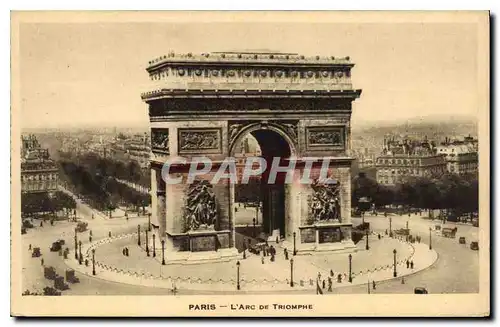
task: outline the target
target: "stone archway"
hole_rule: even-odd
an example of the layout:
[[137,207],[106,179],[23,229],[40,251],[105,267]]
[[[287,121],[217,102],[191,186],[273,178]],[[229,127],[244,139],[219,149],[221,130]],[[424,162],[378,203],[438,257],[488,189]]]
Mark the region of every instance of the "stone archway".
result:
[[[261,227],[251,233],[254,237],[262,232],[265,238],[275,242],[276,237],[282,238],[286,237],[286,228],[291,222],[287,222],[292,216],[287,205],[291,202],[290,195],[290,191],[291,185],[286,185],[283,173],[278,173],[274,182],[269,182],[270,171],[273,164],[273,160],[279,160],[281,166],[286,166],[288,162],[296,153],[293,144],[293,139],[284,131],[280,125],[271,123],[266,121],[257,123],[253,122],[243,123],[243,127],[240,134],[236,137],[230,147],[230,155],[235,157],[235,146],[240,144],[243,138],[251,134],[258,144],[261,153],[260,157],[264,160],[266,167],[265,171],[260,176],[256,177],[260,186],[255,192],[258,192],[258,204],[252,203],[256,213],[252,224],[259,224],[258,217],[261,216]],[[231,212],[234,216],[233,221],[237,223],[238,209],[234,206],[238,201],[235,197],[235,190],[239,187],[245,187],[246,185],[237,184],[231,186],[231,206],[235,208]],[[246,162],[242,162],[238,170],[245,168]],[[238,182],[243,183],[240,177]],[[246,156],[242,159],[248,159]]]
[[[211,160],[213,167],[198,179],[209,179],[232,153],[235,142],[249,132],[277,135],[278,148],[286,143],[290,149],[289,161],[293,161],[297,171],[310,170],[315,175],[321,170],[318,165],[307,168],[307,158],[316,159],[319,165],[326,162],[329,174],[338,182],[333,186],[302,184],[295,181],[286,189],[284,236],[299,251],[341,250],[352,247],[350,213],[350,166],[352,160],[350,146],[350,120],[353,102],[362,92],[353,88],[351,82],[351,70],[354,65],[349,58],[318,57],[308,58],[294,54],[266,53],[228,53],[169,55],[150,61],[147,70],[151,79],[156,85],[153,90],[141,95],[149,107],[152,147],[151,163],[153,220],[158,238],[165,241],[167,258],[171,261],[213,258],[229,258],[235,256],[234,218],[231,212],[232,194],[230,183],[206,184],[166,184],[161,177],[161,169],[165,162],[173,158],[183,157],[184,162],[175,166],[174,176],[188,178],[190,163],[198,156],[203,155]],[[266,136],[262,142],[267,144]]]

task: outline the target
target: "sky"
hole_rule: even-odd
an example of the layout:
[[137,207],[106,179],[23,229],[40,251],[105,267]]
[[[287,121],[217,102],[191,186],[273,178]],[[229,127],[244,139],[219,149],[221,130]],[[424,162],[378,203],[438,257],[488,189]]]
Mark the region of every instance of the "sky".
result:
[[147,107],[140,97],[141,92],[147,91],[150,82],[146,69],[148,61],[172,51],[179,53],[196,53],[264,49],[303,54],[307,56],[349,56],[355,64],[352,74],[354,87],[362,90],[362,96],[353,103],[352,125],[390,121],[402,121],[429,116],[451,117],[476,116],[478,112],[477,77],[477,25],[469,23],[365,23],[361,24],[343,23],[252,23],[248,22],[204,23],[21,23],[19,33],[19,66],[22,128],[30,128],[92,125],[123,127],[148,125]]

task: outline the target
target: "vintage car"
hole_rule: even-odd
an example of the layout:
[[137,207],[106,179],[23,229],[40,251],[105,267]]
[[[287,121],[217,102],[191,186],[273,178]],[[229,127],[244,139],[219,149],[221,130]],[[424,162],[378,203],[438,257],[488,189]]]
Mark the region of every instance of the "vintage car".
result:
[[84,222],[81,222],[81,221],[77,223],[76,230],[79,232],[83,232],[87,230],[88,223]]
[[422,287],[416,287],[414,290],[414,294],[428,294],[428,292],[426,288]]
[[457,227],[453,228],[447,228],[445,227],[441,229],[441,236],[449,238],[455,238],[458,229]]
[[470,248],[471,250],[475,250],[475,251],[479,250],[479,247],[478,242],[474,241],[476,242],[471,242],[470,244]]
[[465,237],[460,237],[459,240],[459,244],[466,244],[466,240]]
[[57,242],[53,242],[51,247],[50,250],[52,252],[57,252],[61,250],[62,248],[62,243],[61,245],[60,241],[55,241]]

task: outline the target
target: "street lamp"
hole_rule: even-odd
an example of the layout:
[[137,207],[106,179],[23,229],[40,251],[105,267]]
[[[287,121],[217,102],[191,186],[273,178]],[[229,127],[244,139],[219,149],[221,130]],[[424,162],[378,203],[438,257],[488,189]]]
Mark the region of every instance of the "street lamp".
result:
[[293,263],[294,261],[292,257],[290,260],[290,272],[291,276],[290,285],[292,287],[294,287],[293,276]]
[[240,263],[238,260],[236,264],[237,266],[237,290],[240,290]]
[[429,227],[429,250],[432,250],[432,238],[431,234],[432,235],[431,231],[432,231],[431,227]]
[[366,229],[366,245],[365,249],[368,250],[369,250],[369,238],[368,240],[369,236],[369,231],[370,230]]
[[93,247],[92,252],[92,263],[93,267],[92,274],[95,275],[96,275],[95,266],[95,250]]
[[351,284],[352,282],[352,254],[350,254],[348,255],[349,261],[349,278],[348,280]]
[[394,259],[394,264],[393,264],[394,266],[393,277],[397,277],[396,263],[396,259],[397,251],[395,248],[393,251],[394,258],[393,261]]
[[296,232],[293,232],[293,255],[295,256],[297,252],[296,249]]
[[145,234],[146,252],[147,256],[150,256],[149,249],[148,240],[149,242],[148,237],[148,231],[146,228]]
[[77,241],[77,228],[75,228],[74,242],[75,250],[75,259],[78,260],[78,256]]
[[148,213],[148,230],[151,231],[151,213]]
[[156,249],[155,244],[155,235],[153,232],[153,257],[156,257],[156,252],[155,247]]
[[82,260],[83,258],[81,250],[82,244],[81,239],[79,242],[79,262],[80,266],[82,264]]
[[257,219],[253,218],[253,231],[252,233],[254,238],[256,235],[256,220]]
[[137,230],[138,236],[138,246],[141,246],[140,235],[140,226],[138,223],[137,229],[138,227],[138,232]]
[[163,239],[161,240],[162,248],[162,265],[165,265],[164,250],[165,240]]

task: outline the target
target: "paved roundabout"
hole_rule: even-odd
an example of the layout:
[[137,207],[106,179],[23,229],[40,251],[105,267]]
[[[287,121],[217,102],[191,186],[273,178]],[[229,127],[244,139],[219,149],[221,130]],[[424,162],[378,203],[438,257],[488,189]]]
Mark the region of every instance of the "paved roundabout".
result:
[[[180,264],[161,265],[161,249],[155,249],[155,258],[151,249],[148,257],[144,248],[137,245],[137,233],[126,233],[82,245],[82,254],[89,262],[88,266],[80,265],[71,253],[65,261],[66,265],[85,275],[95,278],[132,285],[170,289],[174,288],[186,290],[222,292],[235,291],[239,285],[242,292],[298,291],[315,290],[317,286],[329,288],[330,280],[333,293],[338,288],[394,279],[394,249],[396,249],[396,274],[398,278],[414,274],[431,266],[439,256],[425,244],[406,242],[402,239],[383,237],[379,240],[378,235],[372,234],[369,238],[370,250],[365,250],[365,239],[359,242],[356,251],[352,253],[351,270],[352,282],[349,282],[349,259],[347,253],[322,253],[311,255],[298,255],[293,258],[293,277],[291,262],[284,257],[283,250],[279,245],[274,244],[278,251],[275,262],[271,262],[266,256],[263,264],[260,256],[247,254],[245,260],[240,252],[239,268],[236,261],[184,265]],[[92,276],[92,250],[95,250],[95,263],[96,275]],[[129,256],[124,256],[122,251],[126,246],[129,250]],[[407,268],[406,261],[415,263],[413,268]]]

